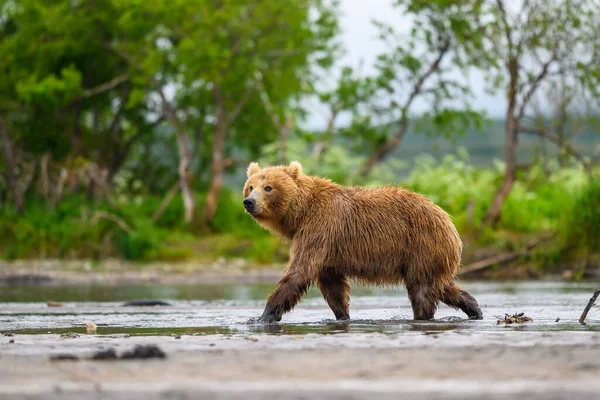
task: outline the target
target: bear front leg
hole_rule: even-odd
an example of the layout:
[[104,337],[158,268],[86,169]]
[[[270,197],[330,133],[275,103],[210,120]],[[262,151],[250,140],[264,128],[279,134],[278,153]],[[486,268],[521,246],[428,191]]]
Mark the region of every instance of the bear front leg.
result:
[[298,272],[288,272],[279,282],[276,288],[269,297],[263,313],[258,322],[267,323],[278,322],[282,319],[283,314],[292,310],[306,292],[312,281]]
[[333,312],[337,320],[346,320],[350,319],[349,312],[349,304],[351,289],[349,284],[345,277],[335,274],[324,274],[320,275],[317,281],[317,285],[326,301]]

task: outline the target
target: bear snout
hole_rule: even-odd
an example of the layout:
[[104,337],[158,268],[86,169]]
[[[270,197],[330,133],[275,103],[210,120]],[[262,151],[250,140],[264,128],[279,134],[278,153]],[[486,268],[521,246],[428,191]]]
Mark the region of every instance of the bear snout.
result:
[[243,202],[245,210],[249,213],[253,213],[256,205],[255,200],[250,198],[246,198]]

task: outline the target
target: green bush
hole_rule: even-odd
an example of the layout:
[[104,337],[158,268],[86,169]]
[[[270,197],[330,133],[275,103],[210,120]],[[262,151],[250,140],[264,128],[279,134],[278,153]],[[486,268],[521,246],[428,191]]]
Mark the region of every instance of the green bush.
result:
[[211,224],[211,230],[215,233],[229,233],[247,235],[247,237],[260,236],[264,236],[271,235],[267,231],[256,223],[245,211],[243,205],[243,197],[241,191],[237,192],[230,189],[224,189],[221,194],[214,219]]
[[[262,263],[280,262],[286,258],[287,250],[273,235],[261,227],[245,213],[239,188],[232,189],[224,188],[210,230],[199,236],[183,222],[183,209],[181,197],[176,195],[158,220],[153,222],[152,217],[163,200],[161,196],[116,194],[112,202],[94,203],[81,196],[69,195],[54,209],[35,197],[26,198],[24,215],[20,217],[12,207],[0,208],[0,258],[90,258],[97,259],[113,256],[133,260],[182,260],[194,257],[208,260],[220,257],[243,257]],[[479,232],[476,239],[479,243],[508,249],[521,238],[548,232],[558,232],[563,243],[572,248],[588,251],[600,249],[600,179],[589,181],[586,173],[579,168],[560,168],[552,164],[549,171],[536,166],[521,174],[503,207],[501,219],[496,229],[482,228],[482,221],[497,188],[502,181],[504,166],[498,162],[494,168],[480,169],[471,165],[467,152],[460,150],[457,155],[448,155],[440,162],[427,155],[418,156],[414,167],[405,178],[399,179],[396,172],[403,167],[397,162],[380,164],[368,180],[354,183],[368,185],[398,184],[424,194],[446,210],[452,217],[461,235]],[[316,164],[308,164],[306,172],[332,177],[339,181],[352,170],[335,150],[324,159],[325,173],[319,172]],[[205,197],[204,193],[196,193],[197,209],[200,216]],[[98,212],[108,213],[98,218]]]
[[561,240],[565,245],[575,251],[582,252],[586,254],[595,253],[600,253],[600,178],[596,176],[592,179],[590,179],[589,183],[576,193],[571,205],[565,211],[564,216],[561,220],[561,228],[559,232]]

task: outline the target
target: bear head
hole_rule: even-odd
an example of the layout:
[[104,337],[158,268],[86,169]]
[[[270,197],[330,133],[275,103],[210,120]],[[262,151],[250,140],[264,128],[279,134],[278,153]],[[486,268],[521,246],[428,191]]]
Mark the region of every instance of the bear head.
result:
[[268,228],[273,227],[270,222],[275,223],[279,221],[284,217],[299,194],[300,190],[299,185],[299,181],[303,175],[300,162],[293,161],[287,166],[278,166],[262,168],[255,162],[250,163],[247,169],[247,180],[243,189],[244,200],[243,202],[245,210],[249,214],[258,222]]

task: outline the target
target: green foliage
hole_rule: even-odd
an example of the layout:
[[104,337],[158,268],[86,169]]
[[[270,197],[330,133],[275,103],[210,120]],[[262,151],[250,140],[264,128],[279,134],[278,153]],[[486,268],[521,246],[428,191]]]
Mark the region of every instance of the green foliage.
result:
[[[500,162],[495,169],[484,169],[476,168],[469,164],[468,156],[464,150],[459,152],[459,156],[446,156],[438,165],[431,156],[420,157],[416,165],[403,184],[426,195],[452,215],[459,231],[463,232],[476,230],[480,227],[487,208],[503,175],[503,166]],[[535,166],[522,176],[505,202],[502,215],[497,232],[489,232],[478,239],[485,241],[493,241],[502,236],[501,231],[512,232],[516,234],[536,234],[558,230],[560,219],[572,202],[571,193],[585,186],[586,174],[580,168],[560,169],[555,165],[549,175],[539,166]]]
[[[288,150],[292,158],[300,161],[306,173],[329,177],[336,182],[344,184],[361,184],[379,186],[394,183],[424,194],[448,212],[461,233],[470,234],[480,230],[488,206],[504,173],[504,164],[496,161],[493,167],[477,167],[473,165],[466,149],[461,148],[454,154],[447,154],[439,161],[430,154],[416,156],[414,165],[407,173],[406,164],[396,159],[380,164],[365,181],[349,181],[351,174],[364,160],[360,157],[351,157],[346,146],[334,144],[318,163],[306,150],[307,143],[303,141],[292,142]],[[502,247],[506,243],[506,233],[517,235],[538,234],[563,230],[560,226],[562,217],[571,207],[573,193],[586,187],[586,174],[580,167],[560,168],[555,164],[551,164],[548,171],[535,163],[527,172],[523,172],[503,207],[503,212],[497,230],[483,229],[482,234],[477,237],[481,244],[494,244]],[[276,147],[268,144],[264,151],[265,157],[259,161],[266,165],[273,165],[276,157]],[[402,179],[397,176],[408,173]]]
[[[154,258],[162,247],[170,245],[166,238],[172,237],[169,232],[177,226],[157,226],[151,222],[151,216],[155,209],[148,207],[148,203],[156,204],[156,198],[134,204],[124,201],[114,206],[105,203],[95,204],[81,197],[73,196],[62,201],[56,209],[50,208],[38,199],[27,201],[23,218],[7,207],[0,211],[0,258],[43,258],[47,257],[70,258],[102,258],[112,256],[117,256],[135,260]],[[105,218],[97,212],[106,213],[121,220],[129,227],[130,231],[125,231],[112,219]]]
[[[502,9],[510,1],[390,0],[410,22],[408,29],[376,22],[383,50],[371,68],[339,66],[339,0],[237,1],[159,0],[148,2],[136,0],[0,0],[0,202],[0,257],[70,257],[180,260],[193,257],[248,257],[263,263],[284,260],[286,248],[244,213],[240,190],[243,172],[239,165],[257,157],[265,164],[275,164],[285,147],[285,158],[301,160],[307,173],[325,176],[343,184],[402,184],[424,193],[451,213],[463,234],[477,230],[505,170],[502,164],[488,165],[503,152],[505,120],[486,125],[472,100],[468,72],[474,67],[486,74],[491,91],[508,93],[508,60],[516,60],[516,112],[531,113],[526,103],[539,95],[540,79],[564,77],[563,86],[554,84],[555,94],[580,98],[588,106],[598,105],[600,74],[596,56],[598,45],[598,0],[565,4],[545,0],[524,2]],[[520,174],[505,204],[497,231],[483,229],[480,242],[508,243],[510,235],[535,234],[548,231],[572,232],[579,241],[572,246],[588,248],[597,243],[585,221],[595,221],[593,193],[580,169],[535,166]],[[217,167],[211,160],[222,160],[227,170],[216,213],[207,230],[192,232],[184,223],[182,197],[177,193],[157,221],[152,221],[166,194],[176,192],[181,172],[188,178],[200,210]],[[564,137],[584,156],[597,157],[597,117],[575,132],[584,115],[569,119]],[[322,132],[308,132],[301,128],[312,98],[317,98],[329,111]],[[535,160],[541,148],[536,138],[519,137],[518,162]],[[15,187],[25,195],[25,214],[17,215],[9,204],[15,197]],[[369,173],[359,173],[367,160],[381,151]],[[257,91],[259,79],[272,107],[267,107]],[[582,192],[577,208],[571,208],[571,192]],[[456,144],[468,145],[472,159],[462,150],[455,155]],[[418,117],[413,111],[425,103],[429,110]],[[190,166],[180,166],[181,154],[189,154]],[[445,156],[440,161],[423,154],[434,151]],[[11,146],[14,166],[4,156]],[[548,60],[547,78],[538,75]],[[290,123],[285,135],[277,130]],[[545,159],[556,156],[551,148]]]
[[243,207],[243,197],[240,189],[237,193],[227,189],[223,192],[218,205],[215,217],[211,225],[213,232],[218,233],[245,233],[249,236],[265,236],[270,234],[256,223],[253,219],[246,214]]
[[587,254],[595,253],[596,254],[600,253],[600,179],[596,176],[588,182],[586,186],[577,191],[572,191],[569,195],[571,202],[569,207],[565,209],[559,231],[562,242],[567,246],[575,251],[583,252]]

